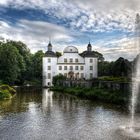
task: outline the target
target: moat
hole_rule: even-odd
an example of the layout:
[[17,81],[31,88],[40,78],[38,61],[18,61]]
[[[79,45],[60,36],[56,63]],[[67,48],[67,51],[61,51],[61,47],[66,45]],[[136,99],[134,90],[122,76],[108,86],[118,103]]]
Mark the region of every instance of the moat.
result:
[[[73,96],[55,93],[46,89],[35,89],[25,88],[23,89],[19,89],[17,94],[12,100],[2,101],[0,103],[0,139],[3,140],[64,140],[93,140],[91,139],[98,140],[128,140],[139,139],[132,136],[125,135],[125,133],[118,128],[124,125],[129,124],[130,118],[129,112],[121,106],[107,104],[99,102],[95,102],[86,100],[82,100]],[[136,114],[135,118],[137,122],[140,122],[140,114]]]

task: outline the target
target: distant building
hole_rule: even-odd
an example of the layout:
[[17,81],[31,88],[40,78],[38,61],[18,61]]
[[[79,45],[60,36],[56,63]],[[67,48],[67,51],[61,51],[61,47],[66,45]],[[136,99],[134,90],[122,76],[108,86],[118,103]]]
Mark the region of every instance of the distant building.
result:
[[98,60],[97,58],[92,51],[92,47],[90,43],[88,44],[87,49],[87,50],[80,54],[79,55],[78,50],[77,48],[73,46],[69,46],[64,49],[63,54],[62,56],[58,57],[57,57],[55,52],[52,51],[52,45],[49,41],[47,53],[46,51],[45,56],[44,58],[43,56],[43,86],[52,86],[52,81],[53,77],[60,74],[64,75],[68,78],[76,80],[81,79],[89,80],[90,79],[97,78],[97,66]]

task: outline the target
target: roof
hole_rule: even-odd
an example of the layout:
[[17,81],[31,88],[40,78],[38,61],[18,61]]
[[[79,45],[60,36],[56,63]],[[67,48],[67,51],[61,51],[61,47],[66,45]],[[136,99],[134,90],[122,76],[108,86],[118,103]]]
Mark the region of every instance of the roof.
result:
[[52,51],[46,51],[45,56],[46,57],[57,57],[56,53],[55,53]]
[[85,51],[80,54],[79,55],[83,57],[97,57],[93,51]]
[[78,53],[78,49],[76,47],[72,46],[69,46],[65,48],[63,52],[66,53]]
[[92,49],[91,43],[90,45],[90,41],[87,47],[91,47]]

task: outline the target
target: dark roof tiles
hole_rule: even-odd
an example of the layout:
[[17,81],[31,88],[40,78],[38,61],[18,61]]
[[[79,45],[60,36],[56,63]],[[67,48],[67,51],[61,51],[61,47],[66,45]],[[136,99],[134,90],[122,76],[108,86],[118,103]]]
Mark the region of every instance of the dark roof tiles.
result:
[[45,53],[45,57],[57,57],[56,53],[55,53],[52,51],[48,51]]

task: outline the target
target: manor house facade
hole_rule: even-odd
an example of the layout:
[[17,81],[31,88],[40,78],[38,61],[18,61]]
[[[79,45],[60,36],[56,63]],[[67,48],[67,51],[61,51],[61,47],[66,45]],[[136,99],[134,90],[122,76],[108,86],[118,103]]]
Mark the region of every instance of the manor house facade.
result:
[[51,42],[49,42],[48,47],[48,49],[45,54],[45,57],[43,57],[43,86],[47,87],[52,86],[52,81],[53,77],[60,74],[64,75],[68,78],[74,80],[81,80],[81,79],[85,80],[89,80],[95,78],[97,78],[97,69],[98,59],[92,51],[92,47],[90,43],[87,45],[87,50],[83,52],[80,55],[77,48],[73,46],[69,46],[64,49],[63,54],[62,56],[58,57],[57,56],[55,52],[51,49],[53,48]]

